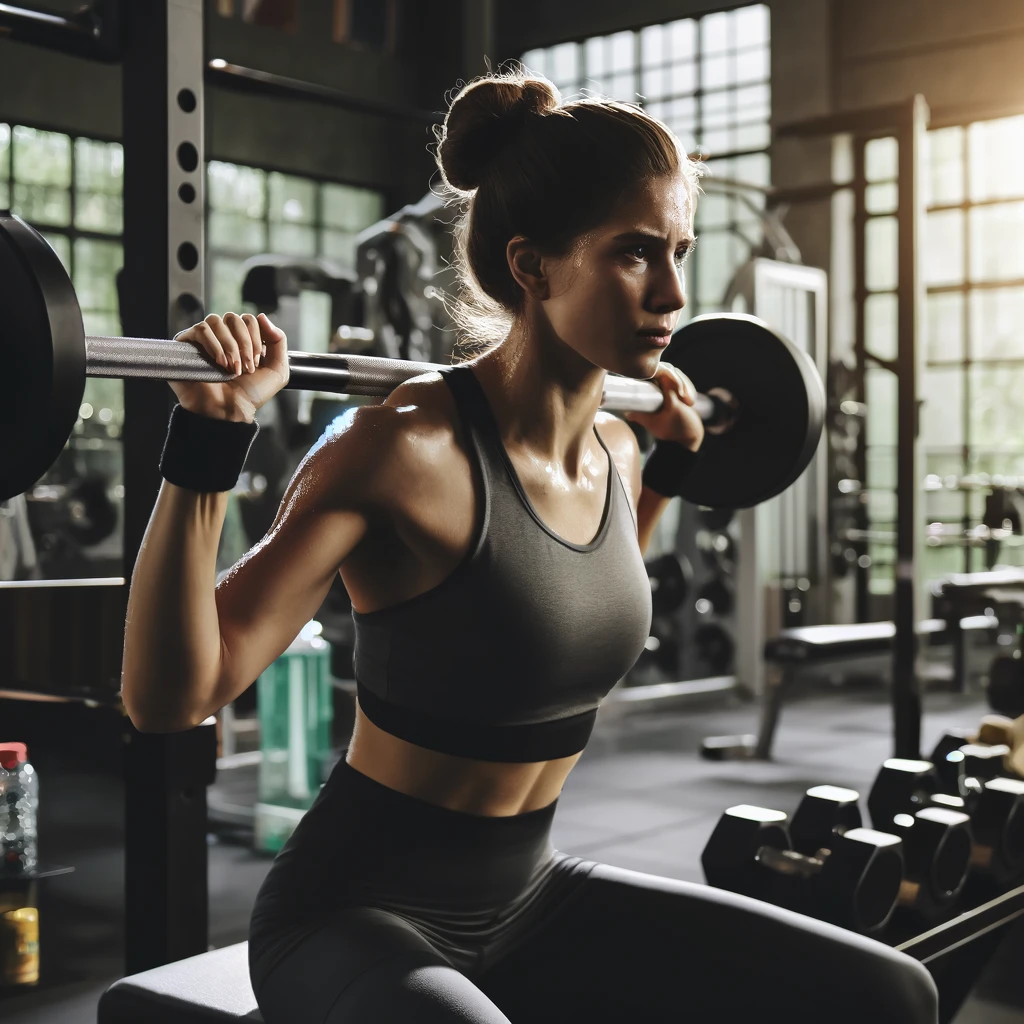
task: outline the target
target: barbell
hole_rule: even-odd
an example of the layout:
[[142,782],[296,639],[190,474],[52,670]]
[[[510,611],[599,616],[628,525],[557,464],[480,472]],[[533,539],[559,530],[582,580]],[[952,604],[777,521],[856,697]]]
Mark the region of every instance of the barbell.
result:
[[[191,343],[137,338],[86,336],[76,292],[60,260],[42,236],[19,217],[0,210],[0,425],[8,435],[0,451],[0,501],[26,491],[46,472],[64,448],[78,418],[87,377],[136,378],[222,382],[233,378]],[[821,435],[826,400],[820,376],[808,355],[756,317],[740,314],[696,316],[676,332],[663,357],[691,378],[699,393],[695,407],[708,428],[700,459],[681,485],[682,496],[696,505],[724,508],[749,508],[773,497],[791,485],[809,464]],[[366,396],[384,396],[410,377],[444,368],[434,364],[365,356],[289,351],[290,388]],[[657,385],[608,374],[601,404],[607,410],[656,412],[664,399]]]

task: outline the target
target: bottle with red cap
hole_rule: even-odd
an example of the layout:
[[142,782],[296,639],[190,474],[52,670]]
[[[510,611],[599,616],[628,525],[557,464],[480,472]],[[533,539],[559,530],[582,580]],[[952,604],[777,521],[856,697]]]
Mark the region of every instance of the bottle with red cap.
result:
[[5,775],[0,781],[0,874],[22,874],[34,872],[38,866],[37,814],[38,810],[38,776],[28,758],[27,745],[17,742],[0,742],[0,769]]

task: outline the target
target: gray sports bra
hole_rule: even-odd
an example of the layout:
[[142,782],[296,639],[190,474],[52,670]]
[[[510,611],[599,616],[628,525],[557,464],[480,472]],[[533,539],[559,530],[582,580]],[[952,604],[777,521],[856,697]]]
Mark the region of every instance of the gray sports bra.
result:
[[369,613],[352,612],[355,625],[354,665],[360,706],[370,720],[387,732],[426,748],[465,757],[498,762],[534,762],[569,756],[583,749],[591,733],[600,701],[637,659],[648,637],[652,611],[650,585],[639,548],[632,508],[614,463],[602,439],[598,438],[610,461],[604,513],[596,537],[585,546],[568,542],[549,530],[534,510],[507,454],[485,394],[470,366],[447,367],[442,374],[453,394],[471,450],[479,464],[484,489],[473,540],[464,559],[448,577],[432,589],[400,604]]

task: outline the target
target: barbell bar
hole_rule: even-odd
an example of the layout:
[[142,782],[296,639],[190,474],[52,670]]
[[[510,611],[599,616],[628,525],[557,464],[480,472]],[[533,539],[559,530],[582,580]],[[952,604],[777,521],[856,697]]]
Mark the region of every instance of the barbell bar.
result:
[[[42,236],[19,217],[0,210],[0,427],[13,428],[0,451],[0,501],[22,493],[42,476],[61,453],[76,423],[87,377],[130,378],[224,382],[235,376],[209,360],[196,346],[186,342],[118,337],[86,336],[77,296],[61,261]],[[789,486],[807,467],[819,442],[824,421],[825,397],[821,379],[809,356],[758,318],[742,314],[696,316],[676,332],[663,357],[688,375],[700,394],[695,407],[708,427],[700,459],[682,483],[681,496],[697,505],[726,508],[748,508],[771,498]],[[443,369],[440,365],[350,354],[324,354],[293,351],[289,353],[290,388],[364,396],[384,396],[410,377]],[[607,375],[601,407],[617,411],[656,411],[663,403],[660,388],[648,382]]]

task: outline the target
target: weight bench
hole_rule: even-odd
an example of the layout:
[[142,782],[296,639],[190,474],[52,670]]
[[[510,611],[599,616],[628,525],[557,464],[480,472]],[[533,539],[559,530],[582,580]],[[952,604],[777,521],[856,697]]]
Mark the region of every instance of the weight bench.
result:
[[248,942],[242,942],[116,980],[100,997],[96,1024],[212,1024],[216,1022],[263,1021],[250,984],[248,964]]
[[[767,666],[764,690],[761,695],[761,713],[758,734],[708,737],[701,743],[701,756],[708,760],[769,760],[785,691],[795,670],[811,663],[825,667],[829,662],[890,654],[895,636],[894,622],[876,622],[839,625],[821,625],[786,629],[766,643],[764,654]],[[999,621],[990,615],[975,615],[956,620],[952,628],[944,619],[927,619],[918,624],[918,634],[931,645],[952,644],[954,649],[954,681],[962,688],[965,661],[964,634],[973,631],[994,629]]]

